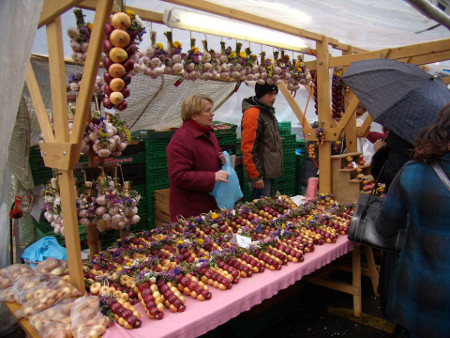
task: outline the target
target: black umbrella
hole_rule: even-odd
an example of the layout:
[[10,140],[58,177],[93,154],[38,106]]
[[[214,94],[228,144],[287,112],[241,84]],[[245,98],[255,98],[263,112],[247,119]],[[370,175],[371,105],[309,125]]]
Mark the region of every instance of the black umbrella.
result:
[[427,73],[415,65],[405,63],[390,59],[371,59],[352,63],[342,78],[356,95],[372,117],[372,119],[386,127],[412,144],[419,130],[431,124],[436,118],[441,107],[450,101],[450,91],[441,80]]

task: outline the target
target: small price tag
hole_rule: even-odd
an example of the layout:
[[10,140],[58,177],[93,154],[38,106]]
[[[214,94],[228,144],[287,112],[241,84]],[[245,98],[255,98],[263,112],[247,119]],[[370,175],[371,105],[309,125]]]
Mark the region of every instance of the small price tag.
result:
[[251,238],[249,237],[238,235],[236,233],[236,237],[237,245],[242,248],[248,249],[250,247],[251,243]]

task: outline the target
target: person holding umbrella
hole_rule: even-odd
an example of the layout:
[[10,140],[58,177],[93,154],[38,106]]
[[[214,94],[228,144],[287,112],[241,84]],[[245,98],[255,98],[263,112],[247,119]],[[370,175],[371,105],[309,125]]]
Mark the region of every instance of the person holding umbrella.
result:
[[[380,175],[380,181],[385,183],[388,188],[393,178],[409,158],[409,150],[420,130],[429,125],[435,120],[441,107],[450,102],[450,91],[444,83],[438,78],[429,74],[417,66],[390,59],[371,59],[353,62],[343,76],[343,80],[357,96],[360,101],[368,111],[374,121],[379,123],[389,130],[389,134],[385,143],[379,141],[375,147],[380,149],[374,154],[371,164],[372,175],[376,178]],[[388,306],[393,290],[393,282],[392,277],[397,266],[398,254],[383,251],[380,275],[379,292],[381,296],[381,307],[386,318],[392,321],[392,315]]]
[[[450,293],[447,288],[450,283],[450,198],[450,132],[450,101],[441,109],[435,122],[420,132],[416,140],[413,155],[415,161],[411,161],[404,165],[392,182],[376,226],[378,232],[385,237],[392,237],[409,221],[404,244],[396,268],[391,276],[393,287],[392,298],[387,305],[392,321],[405,327],[411,337],[450,337]],[[439,166],[443,170],[439,173]]]

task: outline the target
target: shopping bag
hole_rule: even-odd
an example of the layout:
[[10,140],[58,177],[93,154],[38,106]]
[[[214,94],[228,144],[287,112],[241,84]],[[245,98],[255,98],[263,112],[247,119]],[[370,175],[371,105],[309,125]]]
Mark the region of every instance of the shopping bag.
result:
[[216,202],[219,208],[232,209],[234,205],[234,203],[243,197],[243,193],[240,186],[239,180],[230,160],[230,157],[226,151],[222,152],[225,156],[226,162],[221,169],[225,171],[229,174],[228,183],[224,182],[216,182],[213,190],[210,194],[215,197]]
[[48,236],[42,238],[25,249],[21,257],[26,262],[30,263],[30,266],[34,266],[38,262],[45,261],[49,257],[58,259],[67,260],[67,253],[65,248],[58,243],[55,237]]
[[383,206],[384,200],[382,197],[370,194],[361,194],[357,203],[354,214],[349,227],[348,238],[354,241],[387,251],[399,253],[403,245],[406,232],[406,227],[401,229],[396,236],[389,237],[385,237],[378,233],[376,226],[377,217],[381,212]]

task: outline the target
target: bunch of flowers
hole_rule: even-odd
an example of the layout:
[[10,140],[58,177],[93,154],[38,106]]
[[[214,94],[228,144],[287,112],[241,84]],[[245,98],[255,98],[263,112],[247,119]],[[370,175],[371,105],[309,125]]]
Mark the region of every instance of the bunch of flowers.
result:
[[242,45],[242,43],[236,43],[236,45],[235,50],[230,53],[227,55],[229,64],[231,65],[231,71],[230,76],[233,80],[238,81],[245,80],[246,70],[244,66],[246,62],[245,59],[247,55],[245,51],[241,51]]
[[125,8],[124,12],[129,16],[131,21],[131,25],[127,30],[127,31],[130,36],[130,40],[132,41],[138,46],[143,39],[143,35],[146,33],[143,21],[141,19],[134,11]]
[[108,114],[106,118],[102,117],[98,111],[94,111],[92,120],[86,128],[84,137],[82,141],[82,153],[88,153],[91,148],[99,157],[120,156],[127,146],[130,139],[130,131],[126,125],[125,121],[121,120],[118,113],[114,114]]
[[164,45],[160,42],[156,43],[156,31],[151,31],[150,35],[151,41],[151,45],[145,52],[141,60],[141,66],[137,69],[143,71],[145,75],[149,76],[153,79],[157,78],[164,74],[164,62],[167,57],[167,52],[164,48]]
[[241,70],[241,80],[254,81],[259,78],[259,68],[257,55],[253,54],[248,46],[244,51],[240,51],[239,56],[239,63],[243,66],[243,70]]
[[124,182],[123,186],[117,183],[117,179],[113,179],[109,176],[103,175],[98,178],[95,186],[97,195],[95,199],[97,222],[97,226],[100,230],[115,229],[119,230],[139,222],[141,218],[137,215],[138,211],[137,206],[141,197],[135,190],[130,190],[130,182]]
[[266,54],[263,50],[260,55],[260,57],[259,78],[257,81],[258,84],[262,85],[266,83],[269,84],[273,84],[273,80],[271,80],[272,70],[272,60],[270,59],[266,59]]
[[93,182],[89,181],[85,181],[84,184],[80,187],[77,199],[76,206],[77,204],[78,217],[79,223],[84,226],[88,226],[91,224],[96,222],[97,218],[95,199],[96,192],[93,188]]
[[81,9],[74,9],[73,13],[74,12],[76,20],[76,27],[69,28],[67,33],[70,39],[70,45],[73,51],[72,56],[72,60],[82,63],[85,61],[92,29],[93,25],[92,23],[85,23],[85,16]]
[[41,209],[44,213],[44,217],[50,224],[54,229],[54,234],[64,234],[64,230],[63,221],[61,213],[61,201],[58,182],[56,178],[52,178],[48,184],[43,186],[40,193],[44,196],[44,201]]
[[168,31],[164,33],[167,39],[167,43],[166,56],[164,60],[164,73],[169,74],[181,74],[184,68],[182,62],[184,55],[182,52],[182,44],[178,41],[173,41],[172,31]]
[[216,61],[215,56],[215,52],[213,51],[209,51],[208,49],[207,40],[202,40],[203,49],[203,53],[201,57],[201,67],[200,71],[201,73],[200,78],[206,80],[210,80],[214,78],[218,75],[216,68],[215,70]]
[[[67,79],[68,83],[67,89],[68,91],[79,92],[82,78],[82,73],[80,72],[74,72],[76,73],[71,73]],[[94,85],[94,94],[100,95],[103,94],[103,88],[105,83],[101,77],[97,76],[96,81]]]
[[184,57],[184,71],[183,75],[185,79],[192,80],[194,81],[199,78],[201,74],[200,71],[201,59],[203,54],[196,45],[196,40],[192,37],[190,43],[191,47]]

